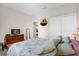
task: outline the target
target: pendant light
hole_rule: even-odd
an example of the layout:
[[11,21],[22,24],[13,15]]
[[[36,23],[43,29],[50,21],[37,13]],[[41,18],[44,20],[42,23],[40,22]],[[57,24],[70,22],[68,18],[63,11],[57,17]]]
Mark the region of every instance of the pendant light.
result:
[[48,23],[46,18],[42,19],[42,21],[40,23],[41,26],[46,26],[47,24]]

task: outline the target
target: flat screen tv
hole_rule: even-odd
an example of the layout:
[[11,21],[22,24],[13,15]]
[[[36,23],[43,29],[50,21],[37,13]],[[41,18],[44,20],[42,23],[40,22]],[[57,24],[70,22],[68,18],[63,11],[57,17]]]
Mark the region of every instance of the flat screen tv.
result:
[[20,34],[20,29],[11,29],[11,34]]

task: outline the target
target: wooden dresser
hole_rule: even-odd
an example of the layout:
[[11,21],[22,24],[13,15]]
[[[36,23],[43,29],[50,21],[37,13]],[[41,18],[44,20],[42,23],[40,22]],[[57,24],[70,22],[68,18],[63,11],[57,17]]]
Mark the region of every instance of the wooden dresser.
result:
[[24,35],[23,34],[19,34],[17,35],[6,35],[4,40],[4,44],[6,48],[8,48],[14,43],[19,42],[24,40]]

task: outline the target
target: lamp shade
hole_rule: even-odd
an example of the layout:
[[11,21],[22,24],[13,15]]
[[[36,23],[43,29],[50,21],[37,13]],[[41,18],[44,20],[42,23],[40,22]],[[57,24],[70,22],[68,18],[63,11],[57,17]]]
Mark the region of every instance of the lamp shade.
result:
[[44,19],[40,22],[40,25],[45,26],[47,25],[47,21],[46,18]]

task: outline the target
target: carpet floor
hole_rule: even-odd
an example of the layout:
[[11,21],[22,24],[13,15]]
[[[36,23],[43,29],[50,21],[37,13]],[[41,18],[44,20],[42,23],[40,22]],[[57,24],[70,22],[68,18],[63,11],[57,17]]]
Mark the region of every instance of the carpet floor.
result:
[[6,48],[3,52],[0,48],[0,56],[7,56],[7,51]]

